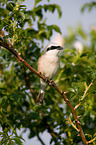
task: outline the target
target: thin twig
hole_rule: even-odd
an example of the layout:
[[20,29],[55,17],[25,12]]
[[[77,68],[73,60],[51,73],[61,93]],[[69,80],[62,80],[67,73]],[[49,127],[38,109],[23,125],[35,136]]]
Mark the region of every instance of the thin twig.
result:
[[90,143],[91,143],[96,140],[96,137],[91,140],[87,142]]
[[48,125],[47,121],[45,117],[45,114],[41,111],[39,111],[39,114],[40,112],[43,117],[43,122],[46,128],[52,137],[54,141],[55,140],[57,136],[55,134],[52,129],[51,130],[49,123]]
[[84,96],[83,94],[81,101],[80,99],[79,105],[78,103],[74,108],[75,109],[77,109],[81,104],[84,99],[87,95],[87,93],[89,89],[93,84],[94,78],[89,85],[88,88],[86,85],[86,88],[84,92]]
[[42,145],[46,145],[45,144],[42,139],[41,139],[39,135],[37,135],[38,140],[40,141]]
[[36,97],[37,99],[35,92],[34,91],[30,86],[30,82],[29,77],[26,71],[24,74],[26,82],[26,86],[30,89],[30,91],[32,94],[35,101],[36,101]]
[[74,125],[73,121],[72,123],[70,116],[69,118],[69,122],[73,127],[74,128],[79,132],[78,127],[77,129],[76,125]]

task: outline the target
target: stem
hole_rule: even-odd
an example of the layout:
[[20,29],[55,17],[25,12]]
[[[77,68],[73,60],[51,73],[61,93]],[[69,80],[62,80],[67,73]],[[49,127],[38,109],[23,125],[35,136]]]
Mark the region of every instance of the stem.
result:
[[81,100],[80,100],[79,104],[78,104],[73,108],[76,109],[80,106],[82,102],[80,101],[83,101],[86,96],[88,91],[93,84],[93,81],[95,80],[92,80],[88,87],[87,86],[84,92],[84,95],[83,95]]
[[30,86],[30,82],[29,77],[26,71],[25,70],[24,77],[25,75],[26,85],[30,90],[30,91],[32,94],[35,101],[36,101],[36,97],[37,99],[35,92],[34,91]]
[[[64,100],[67,104],[69,108],[72,113],[76,124],[80,132],[80,135],[84,144],[84,145],[88,145],[88,143],[86,139],[82,128],[79,121],[78,120],[75,110],[72,106],[67,97],[64,93],[55,83],[53,84],[51,80],[48,80],[47,83],[52,86],[61,94],[64,99]],[[28,69],[29,67],[30,72],[31,71],[41,78],[45,81],[46,81],[46,78],[40,73],[31,67],[22,57],[18,55],[18,53],[13,50],[11,46],[9,46],[1,41],[0,40],[0,45],[7,49],[8,50],[18,58]]]
[[91,140],[87,142],[90,143],[91,143],[96,140],[96,137]]
[[45,144],[42,140],[38,134],[37,136],[38,140],[40,141],[42,145],[46,145]]
[[45,114],[41,111],[39,111],[43,117],[43,120],[42,120],[46,128],[52,137],[55,142],[56,137],[57,137],[53,131],[50,127],[50,126],[47,122],[45,116]]

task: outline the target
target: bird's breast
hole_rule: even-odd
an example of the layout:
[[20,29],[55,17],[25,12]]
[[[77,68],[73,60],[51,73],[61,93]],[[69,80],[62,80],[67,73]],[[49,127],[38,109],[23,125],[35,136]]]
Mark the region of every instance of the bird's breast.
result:
[[38,71],[42,73],[44,75],[46,76],[44,77],[48,77],[50,79],[55,77],[58,71],[59,67],[59,59],[56,55],[55,57],[53,56],[45,56],[43,55],[39,58],[38,63]]

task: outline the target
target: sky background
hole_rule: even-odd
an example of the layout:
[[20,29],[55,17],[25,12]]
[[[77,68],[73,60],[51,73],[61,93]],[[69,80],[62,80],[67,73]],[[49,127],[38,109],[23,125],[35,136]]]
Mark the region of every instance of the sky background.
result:
[[[83,28],[86,32],[90,32],[91,27],[94,26],[95,26],[96,29],[96,10],[95,8],[90,12],[89,13],[87,8],[84,13],[81,13],[81,8],[84,4],[93,1],[91,0],[50,0],[50,3],[54,3],[59,5],[60,6],[62,11],[62,15],[61,19],[58,19],[58,14],[56,10],[53,14],[49,12],[43,15],[47,18],[47,21],[46,21],[48,25],[54,24],[59,26],[61,30],[63,36],[68,34],[68,27],[70,26],[75,29],[78,24],[81,24]],[[28,139],[29,130],[27,130],[27,132],[23,134],[23,138],[25,139],[24,145],[40,145],[42,144],[38,141],[37,137],[31,138],[33,139]],[[41,132],[40,136],[43,140],[46,145],[49,145],[50,139],[50,134],[46,133],[48,132],[46,131],[42,134]],[[32,9],[34,5],[34,0],[25,0],[24,4],[27,6],[27,9]],[[47,0],[44,0],[40,3],[43,4],[47,4]],[[22,131],[18,131],[19,135],[21,132]]]

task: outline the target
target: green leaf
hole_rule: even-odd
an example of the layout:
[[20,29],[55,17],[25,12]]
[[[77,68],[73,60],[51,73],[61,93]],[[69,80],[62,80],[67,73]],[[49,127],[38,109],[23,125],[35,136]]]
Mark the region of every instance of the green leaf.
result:
[[82,6],[81,11],[82,12],[84,12],[85,8],[89,5],[88,4],[87,2],[86,4]]
[[56,7],[59,15],[59,17],[60,19],[62,14],[61,7],[60,6],[55,4]]
[[20,5],[20,8],[26,8],[26,5]]
[[56,32],[61,33],[60,28],[56,25],[51,25],[51,26]]
[[49,11],[53,13],[56,9],[57,9],[59,17],[60,18],[62,13],[61,10],[60,6],[56,4],[52,4],[48,5],[44,5],[44,7],[43,5],[45,12],[49,10]]
[[10,2],[6,5],[6,9],[10,11],[12,11],[14,9],[15,5],[15,3],[11,2]]
[[81,9],[81,12],[84,12],[87,7],[90,12],[94,6],[95,8],[96,6],[96,2],[90,2],[92,3],[87,3],[84,5],[83,6]]
[[54,29],[56,31],[60,33],[61,33],[60,28],[56,25],[49,25],[51,26],[47,26],[48,30],[52,33],[51,31]]
[[40,2],[43,0],[35,0],[35,6]]
[[36,7],[32,10],[33,15],[32,13],[32,15],[34,18],[35,21],[35,17],[38,16],[39,16],[41,20],[43,16],[42,11],[43,6],[41,5],[40,5]]
[[12,139],[16,141],[15,142],[19,145],[23,145],[23,142],[19,139],[21,138],[17,137]]
[[79,56],[82,57],[89,55],[88,54],[88,52],[84,52],[86,53],[83,53]]

